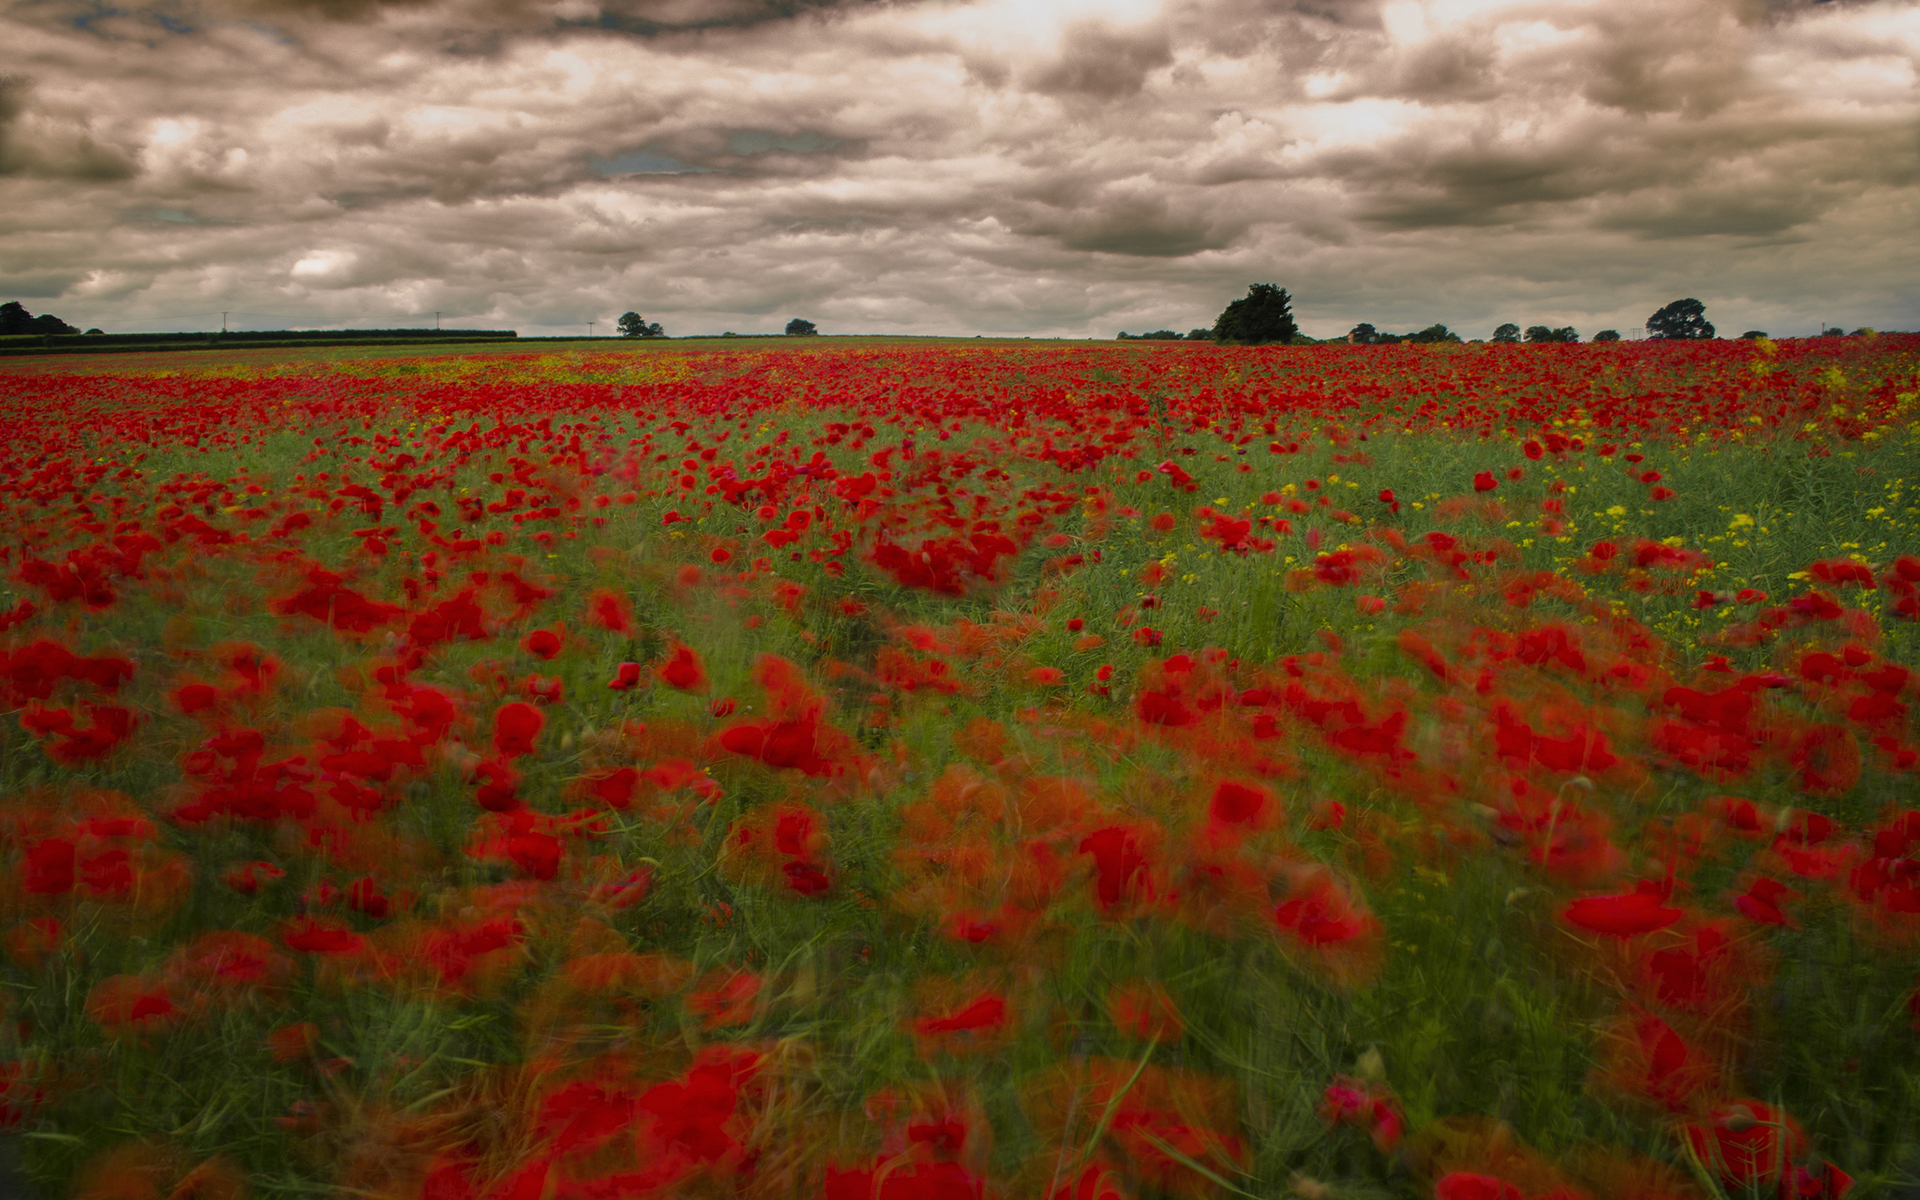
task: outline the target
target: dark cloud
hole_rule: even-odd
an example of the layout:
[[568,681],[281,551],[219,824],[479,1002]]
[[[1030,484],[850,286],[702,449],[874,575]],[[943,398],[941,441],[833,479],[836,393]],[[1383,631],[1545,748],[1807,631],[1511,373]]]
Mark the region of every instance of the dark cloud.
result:
[[97,140],[86,121],[69,113],[50,111],[33,103],[31,82],[23,76],[0,76],[0,176],[12,175],[67,180],[83,183],[104,183],[130,179],[136,170],[125,151]]
[[1728,194],[1669,194],[1630,198],[1596,222],[1599,228],[1623,231],[1650,238],[1674,239],[1719,236],[1755,238],[1775,236],[1816,219],[1831,204],[1806,191],[1791,195],[1734,193]]
[[54,298],[65,295],[81,278],[77,273],[50,271],[12,271],[0,264],[0,292],[12,299]]
[[1065,249],[1150,258],[1182,257],[1229,246],[1244,228],[1200,213],[1178,211],[1164,198],[1149,194],[1104,197],[1084,209],[1062,214],[1051,213],[1010,222],[1018,232],[1055,238]]
[[305,324],[390,319],[442,310],[478,323],[564,326],[637,308],[677,332],[753,328],[800,312],[834,330],[1090,332],[1203,325],[1253,280],[1288,285],[1309,331],[1519,323],[1629,328],[1674,294],[1706,298],[1718,324],[1786,329],[1792,305],[1820,300],[1830,321],[1900,328],[1920,320],[1912,216],[1920,180],[1920,6],[1896,1],[1614,0],[1599,6],[1532,0],[1116,0],[782,3],[765,0],[183,0],[123,11],[88,0],[20,0],[0,14],[0,38],[35,86],[0,85],[0,282],[72,319],[113,329],[212,307],[292,314]]
[[1172,62],[1172,50],[1165,28],[1116,29],[1100,21],[1080,21],[1062,31],[1060,53],[1027,76],[1027,85],[1034,91],[1055,95],[1068,94],[1110,100],[1139,93],[1150,73]]

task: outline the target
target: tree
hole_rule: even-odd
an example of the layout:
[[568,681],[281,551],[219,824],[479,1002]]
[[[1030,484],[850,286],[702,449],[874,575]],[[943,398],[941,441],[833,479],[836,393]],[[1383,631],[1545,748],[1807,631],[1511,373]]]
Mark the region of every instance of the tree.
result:
[[1406,335],[1406,341],[1417,344],[1460,343],[1461,339],[1443,324],[1437,323],[1417,332]]
[[1596,343],[1609,343],[1621,341],[1621,336],[1617,330],[1607,329],[1597,333],[1592,340]]
[[796,317],[791,319],[785,328],[785,335],[790,336],[815,336],[818,332],[815,323]]
[[1749,330],[1742,333],[1740,336],[1742,340],[1752,340],[1767,339],[1769,335],[1765,331],[1755,330]]
[[1290,342],[1297,335],[1297,327],[1292,316],[1288,291],[1271,284],[1252,284],[1246,297],[1231,302],[1217,319],[1213,331],[1214,340],[1225,343],[1252,345]]
[[76,334],[80,331],[52,314],[33,315],[18,301],[0,304],[0,336],[13,335]]
[[1704,304],[1697,299],[1689,298],[1674,301],[1662,307],[1649,317],[1646,326],[1649,338],[1661,340],[1709,340],[1715,337],[1715,327],[1704,318]]
[[1212,329],[1198,328],[1189,331],[1186,336],[1186,340],[1193,341],[1211,341],[1213,337]]
[[1578,342],[1579,338],[1576,330],[1572,327],[1551,328],[1541,325],[1537,325],[1528,328],[1525,334],[1525,341],[1529,343],[1569,343]]
[[1373,325],[1365,322],[1355,325],[1346,338],[1351,344],[1360,345],[1370,345],[1375,344],[1379,333]]
[[1503,323],[1493,331],[1490,340],[1495,343],[1512,344],[1521,341],[1521,329],[1514,323]]
[[623,314],[617,321],[621,336],[651,338],[664,336],[664,330],[659,323],[648,324],[637,312],[630,311]]

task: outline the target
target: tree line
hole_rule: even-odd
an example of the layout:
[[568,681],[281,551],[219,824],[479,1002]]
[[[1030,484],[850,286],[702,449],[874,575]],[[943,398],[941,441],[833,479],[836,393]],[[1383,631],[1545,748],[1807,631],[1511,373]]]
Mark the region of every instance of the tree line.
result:
[[[1250,284],[1247,296],[1231,301],[1209,328],[1194,328],[1184,335],[1168,328],[1137,334],[1120,331],[1117,340],[1202,341],[1241,345],[1295,344],[1315,341],[1301,334],[1294,319],[1288,290],[1269,283]],[[1667,303],[1646,320],[1647,337],[1654,340],[1703,340],[1717,337],[1714,324],[1706,320],[1704,303],[1693,297]],[[1383,331],[1364,321],[1351,329],[1342,341],[1358,345],[1427,344],[1462,343],[1462,337],[1440,322],[1404,335]],[[52,314],[33,315],[18,300],[0,304],[0,336],[77,334],[81,331]],[[1516,323],[1504,323],[1496,327],[1488,341],[1511,344],[1577,343],[1582,339],[1575,327],[1528,326],[1524,331]],[[668,336],[659,322],[648,322],[637,311],[627,311],[615,321],[622,338],[662,338]],[[813,321],[795,317],[784,327],[786,336],[816,336],[819,330]],[[1590,340],[1596,343],[1618,342],[1622,337],[1616,329],[1598,331]],[[1749,330],[1740,336],[1745,339],[1767,338],[1765,331]],[[1844,336],[1840,328],[1824,328],[1820,336]]]
[[[1195,329],[1184,336],[1170,329],[1139,334],[1119,333],[1118,340],[1190,340],[1245,345],[1295,344],[1315,341],[1300,334],[1291,312],[1291,297],[1286,290],[1272,284],[1252,284],[1246,297],[1232,301],[1209,329]],[[1668,302],[1648,318],[1645,327],[1649,340],[1708,340],[1717,337],[1715,326],[1705,318],[1705,305],[1695,297]],[[1403,334],[1383,331],[1364,321],[1351,329],[1342,340],[1357,345],[1428,344],[1463,343],[1461,336],[1438,322],[1420,330]],[[1529,326],[1524,330],[1516,323],[1504,323],[1496,327],[1488,341],[1509,344],[1578,343],[1582,338],[1574,327]],[[1592,343],[1620,342],[1620,331],[1606,328],[1593,335]],[[1767,338],[1765,331],[1749,330],[1740,336],[1745,339]],[[1839,328],[1827,328],[1821,336],[1842,336]]]
[[50,314],[34,315],[17,300],[0,304],[0,336],[41,335],[68,335],[81,333],[79,329]]

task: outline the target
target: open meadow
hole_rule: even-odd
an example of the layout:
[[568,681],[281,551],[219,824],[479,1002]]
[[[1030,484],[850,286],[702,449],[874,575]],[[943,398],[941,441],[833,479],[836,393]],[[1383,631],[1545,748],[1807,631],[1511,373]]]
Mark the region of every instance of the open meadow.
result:
[[0,374],[0,1126],[32,1186],[83,1200],[803,1198],[815,1200],[1145,1200],[1210,1197],[1664,1200],[1920,1196],[1920,335],[1781,340],[1365,347],[804,339],[495,348],[421,357],[278,349],[6,361]]

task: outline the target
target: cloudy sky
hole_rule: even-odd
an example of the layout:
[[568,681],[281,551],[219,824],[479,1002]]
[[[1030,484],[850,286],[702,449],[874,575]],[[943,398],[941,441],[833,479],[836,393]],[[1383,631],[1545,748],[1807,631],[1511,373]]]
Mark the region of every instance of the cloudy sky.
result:
[[1920,0],[844,0],[0,0],[0,299],[114,330],[232,328],[422,324],[568,332],[635,308],[673,333],[774,332],[798,314],[828,332],[1085,335],[1205,325],[1252,281],[1288,286],[1306,332],[1331,337],[1362,321],[1401,331],[1441,321],[1472,337],[1503,321],[1631,330],[1668,299],[1698,296],[1723,332],[1811,333],[1819,324],[1920,329]]

